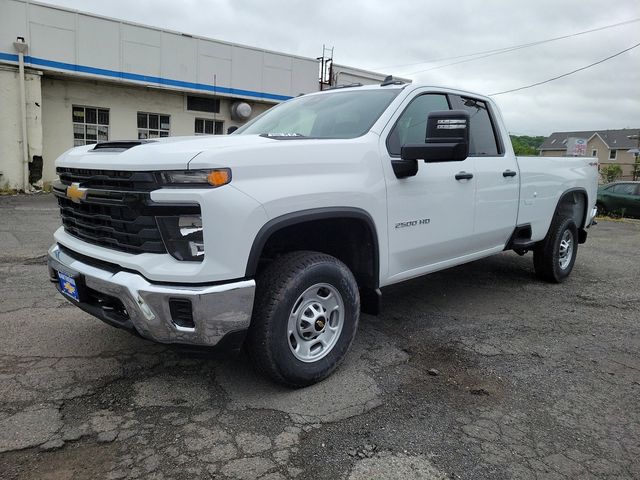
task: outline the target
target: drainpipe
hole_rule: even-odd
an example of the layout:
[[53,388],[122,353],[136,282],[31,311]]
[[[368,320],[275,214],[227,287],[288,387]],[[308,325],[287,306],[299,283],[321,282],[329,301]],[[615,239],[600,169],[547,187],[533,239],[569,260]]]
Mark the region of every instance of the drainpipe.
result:
[[29,174],[29,162],[28,145],[27,122],[26,103],[25,84],[24,61],[24,55],[28,49],[28,44],[25,42],[24,37],[18,37],[14,43],[14,47],[18,53],[19,61],[20,106],[21,112],[22,136],[23,162],[23,190],[26,192],[30,191]]

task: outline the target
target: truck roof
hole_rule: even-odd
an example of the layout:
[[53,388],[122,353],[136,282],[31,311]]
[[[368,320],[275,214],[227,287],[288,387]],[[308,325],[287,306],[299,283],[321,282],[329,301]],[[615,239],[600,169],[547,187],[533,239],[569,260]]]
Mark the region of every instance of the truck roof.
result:
[[384,85],[384,81],[383,84],[374,84],[370,85],[352,84],[342,85],[321,91],[310,93],[306,95],[319,95],[335,93],[340,91],[359,90],[393,89],[400,90],[407,89],[411,91],[424,88],[444,92],[457,94],[463,96],[470,96],[489,101],[493,100],[486,95],[478,93],[444,86],[416,83],[396,83]]

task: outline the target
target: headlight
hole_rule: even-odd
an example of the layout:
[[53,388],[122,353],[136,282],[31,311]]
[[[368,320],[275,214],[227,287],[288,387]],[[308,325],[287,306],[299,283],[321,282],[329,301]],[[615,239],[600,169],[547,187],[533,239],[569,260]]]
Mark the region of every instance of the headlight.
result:
[[168,252],[175,258],[182,261],[202,261],[204,257],[204,248],[203,229],[201,216],[197,215],[184,215],[182,216],[174,216],[156,217],[163,241]]
[[221,169],[202,170],[168,171],[160,173],[162,179],[162,183],[168,185],[198,185],[218,187],[230,183],[231,179],[231,170],[228,168],[219,168]]

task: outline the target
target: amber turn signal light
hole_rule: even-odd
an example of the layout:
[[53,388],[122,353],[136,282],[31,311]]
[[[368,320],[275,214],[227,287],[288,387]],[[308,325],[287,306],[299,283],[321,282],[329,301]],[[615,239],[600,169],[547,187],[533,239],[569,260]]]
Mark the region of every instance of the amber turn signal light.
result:
[[231,169],[217,169],[212,171],[207,175],[207,180],[210,185],[217,187],[230,183],[231,179]]

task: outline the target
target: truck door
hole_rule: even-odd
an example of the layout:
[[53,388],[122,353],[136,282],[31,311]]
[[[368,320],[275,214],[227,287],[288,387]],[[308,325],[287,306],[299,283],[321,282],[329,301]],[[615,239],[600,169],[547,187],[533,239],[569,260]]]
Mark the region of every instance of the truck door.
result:
[[490,105],[485,101],[469,97],[449,95],[452,109],[468,111],[470,116],[470,156],[473,160],[476,184],[475,203],[475,219],[473,233],[473,240],[475,248],[482,251],[503,247],[512,234],[517,221],[519,194],[519,170],[516,157],[510,152],[507,153],[501,138],[506,138],[507,132],[501,133],[496,119]]
[[400,160],[400,149],[403,144],[425,142],[427,116],[432,111],[451,109],[446,94],[425,92],[408,98],[399,109],[401,113],[382,131],[380,148],[387,185],[389,260],[388,284],[447,266],[447,261],[463,256],[473,250],[470,238],[473,232],[475,205],[475,189],[476,183],[473,157],[460,161],[429,163],[418,161],[417,175],[398,179],[392,168],[392,160]]

